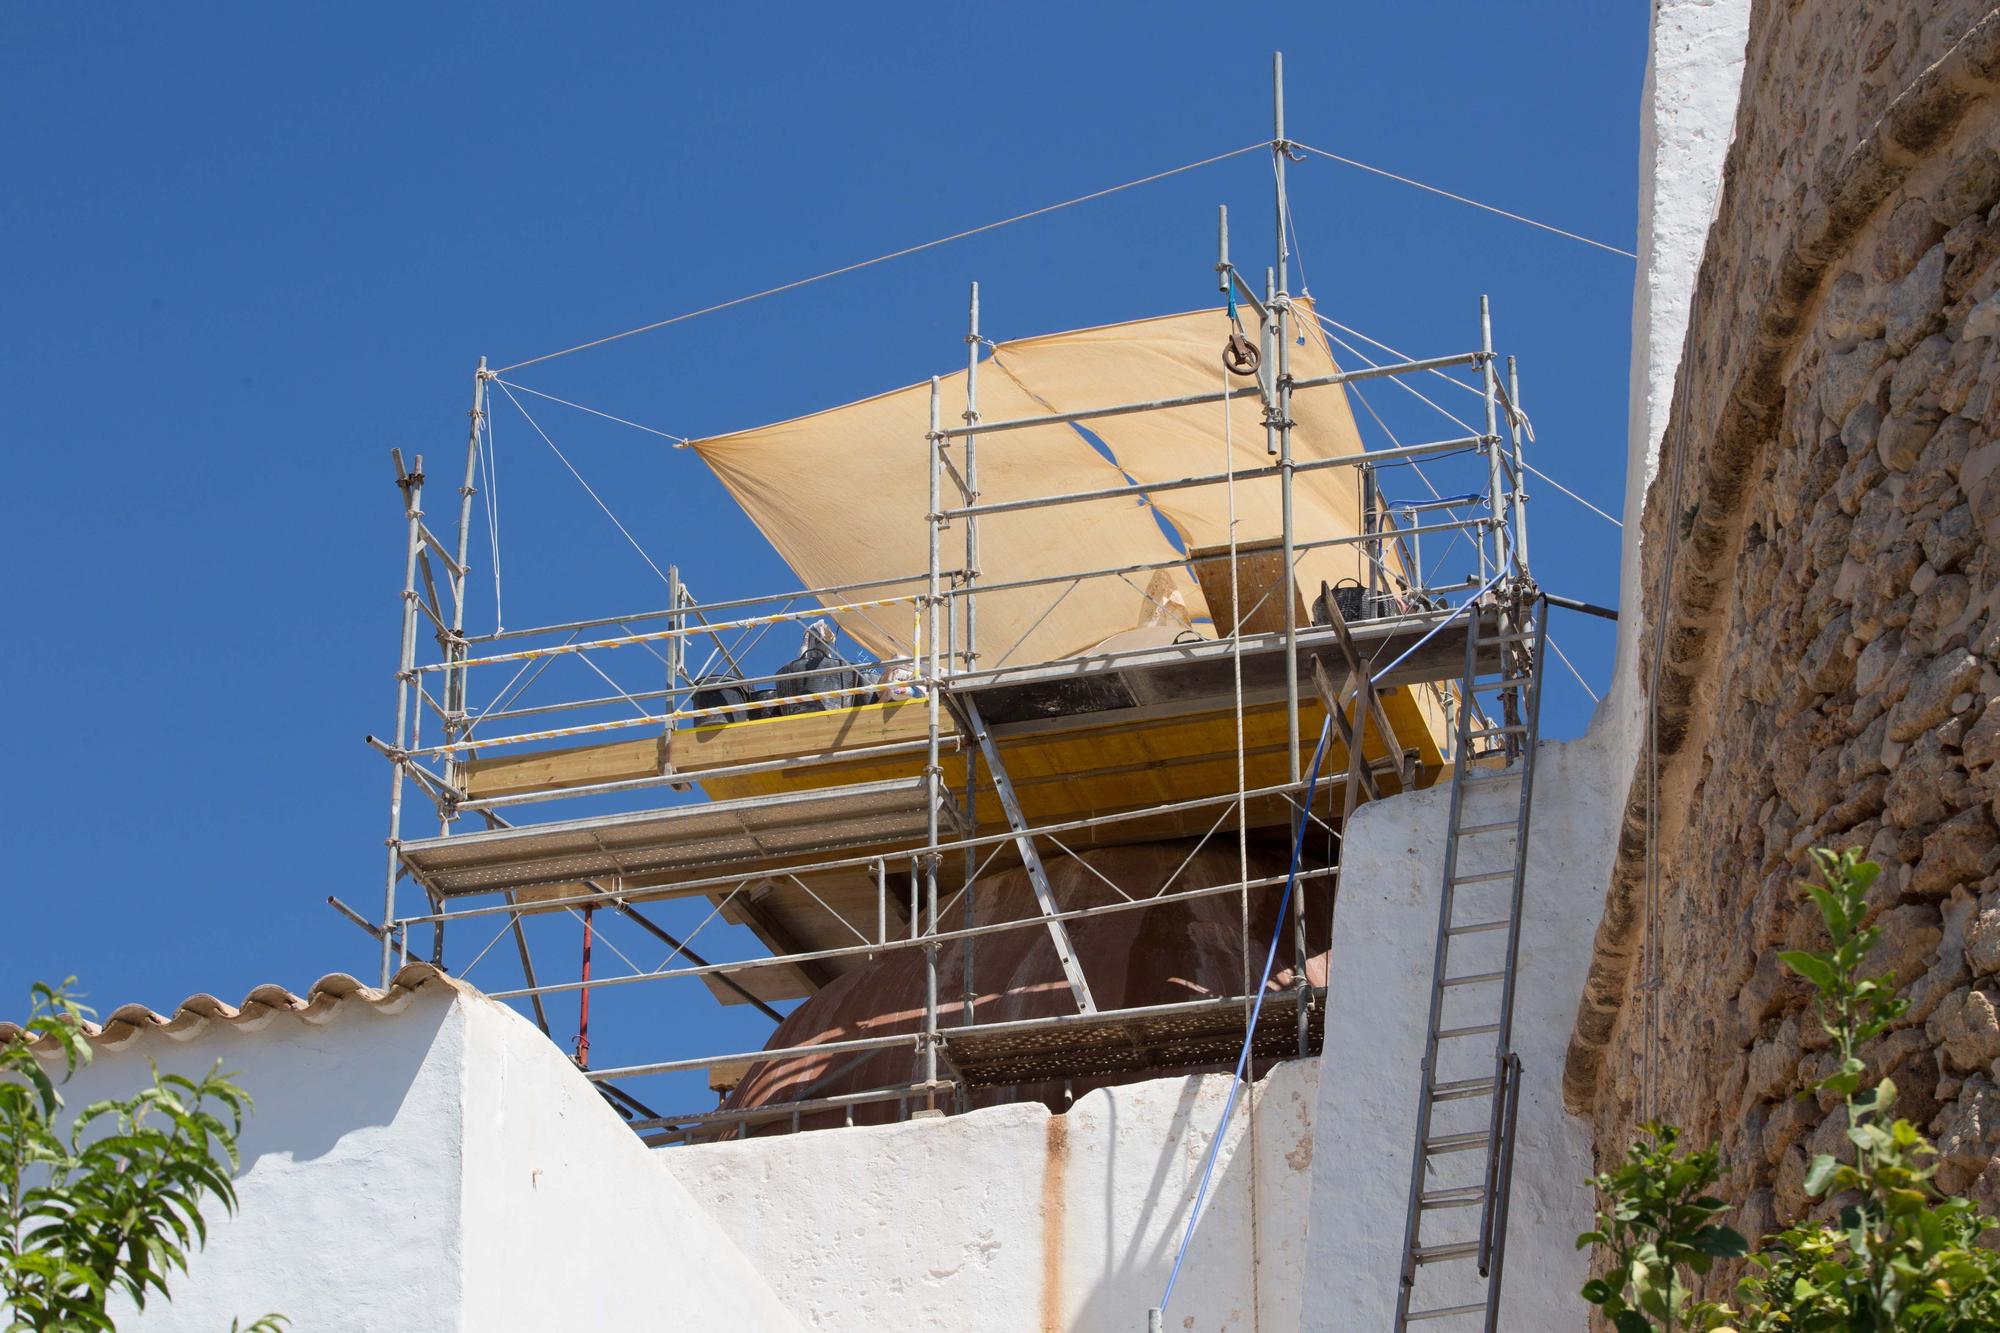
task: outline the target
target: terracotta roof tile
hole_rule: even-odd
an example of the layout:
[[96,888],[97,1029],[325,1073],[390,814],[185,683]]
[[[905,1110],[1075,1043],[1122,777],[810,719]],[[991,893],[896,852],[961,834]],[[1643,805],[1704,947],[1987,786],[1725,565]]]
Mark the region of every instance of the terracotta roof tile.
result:
[[[369,986],[349,974],[333,973],[322,977],[302,996],[274,983],[253,988],[239,1006],[232,1006],[211,995],[200,992],[186,997],[169,1016],[141,1004],[125,1004],[109,1012],[101,1023],[85,1022],[84,1031],[96,1045],[116,1046],[143,1032],[158,1031],[170,1036],[184,1035],[213,1021],[245,1025],[277,1012],[289,1012],[317,1022],[343,1003],[356,1001],[375,1007],[398,1008],[418,989],[430,983],[457,985],[445,973],[427,963],[412,961],[401,967],[385,990]],[[18,1023],[0,1020],[0,1044],[11,1040],[23,1031]],[[55,1043],[47,1040],[36,1043],[38,1049],[52,1050]]]

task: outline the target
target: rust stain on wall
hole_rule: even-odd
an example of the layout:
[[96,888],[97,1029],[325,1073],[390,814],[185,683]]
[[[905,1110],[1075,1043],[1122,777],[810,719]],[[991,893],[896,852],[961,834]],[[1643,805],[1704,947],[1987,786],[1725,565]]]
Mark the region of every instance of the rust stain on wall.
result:
[[1066,1118],[1052,1114],[1045,1124],[1045,1159],[1041,1190],[1042,1240],[1042,1286],[1040,1327],[1043,1333],[1063,1333],[1063,1285],[1062,1278],[1067,1167],[1069,1149]]

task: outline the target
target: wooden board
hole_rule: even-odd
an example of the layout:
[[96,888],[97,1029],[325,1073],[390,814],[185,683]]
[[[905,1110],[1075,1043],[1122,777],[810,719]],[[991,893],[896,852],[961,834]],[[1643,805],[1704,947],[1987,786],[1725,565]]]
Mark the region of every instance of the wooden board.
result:
[[[1285,630],[1283,549],[1281,538],[1238,544],[1236,588],[1243,601],[1243,619],[1237,634],[1253,634]],[[1215,547],[1190,548],[1189,555],[1218,635],[1227,638],[1238,616],[1231,588],[1229,546]],[[1295,581],[1293,595],[1297,626],[1307,626],[1311,621]]]
[[669,771],[689,774],[749,762],[810,757],[877,745],[922,740],[927,734],[927,708],[920,700],[862,705],[833,712],[804,713],[732,723],[713,723],[644,739],[592,744],[469,760],[463,768],[467,794],[475,799],[659,776]]
[[561,789],[661,775],[665,758],[661,738],[655,737],[469,760],[462,769],[467,795],[477,799],[535,791]]

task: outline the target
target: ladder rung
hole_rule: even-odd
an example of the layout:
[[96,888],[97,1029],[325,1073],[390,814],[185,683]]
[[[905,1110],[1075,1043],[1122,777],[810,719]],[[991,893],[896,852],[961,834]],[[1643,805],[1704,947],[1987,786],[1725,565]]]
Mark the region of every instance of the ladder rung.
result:
[[1496,971],[1455,977],[1448,977],[1441,983],[1445,987],[1452,987],[1496,982],[1504,979],[1505,972]]
[[1420,1196],[1420,1206],[1429,1209],[1464,1207],[1482,1203],[1485,1196],[1484,1186],[1464,1186],[1455,1188],[1426,1192]]
[[1514,830],[1518,827],[1515,820],[1505,820],[1496,822],[1472,825],[1461,826],[1458,831],[1459,837],[1505,830]]
[[1501,919],[1499,920],[1477,923],[1469,925],[1448,927],[1446,934],[1452,936],[1502,929],[1511,926],[1511,919]]
[[1405,1317],[1405,1322],[1415,1322],[1477,1314],[1484,1315],[1487,1307],[1484,1303],[1474,1303],[1409,1312]]
[[1533,637],[1531,634],[1518,632],[1487,636],[1481,636],[1478,641],[1482,645],[1506,643],[1524,642]]
[[1511,880],[1516,872],[1510,868],[1502,871],[1488,872],[1456,878],[1452,881],[1455,886],[1460,886],[1505,880]]
[[1415,1251],[1415,1260],[1419,1265],[1433,1263],[1454,1261],[1478,1257],[1481,1249],[1480,1242],[1468,1241],[1429,1246],[1419,1246]]
[[1431,1101],[1438,1102],[1468,1099],[1492,1095],[1495,1086],[1493,1079],[1486,1078],[1449,1081],[1436,1085],[1431,1091]]
[[1501,691],[1517,688],[1530,684],[1534,680],[1532,676],[1501,677],[1491,681],[1473,683],[1471,687],[1472,692]]
[[1489,1140],[1488,1131],[1481,1130],[1439,1136],[1426,1141],[1425,1150],[1427,1154],[1465,1151],[1486,1146]]
[[1496,1022],[1458,1028],[1442,1029],[1436,1033],[1436,1040],[1446,1040],[1497,1033],[1501,1026]]
[[1527,728],[1524,724],[1510,724],[1495,727],[1475,729],[1468,732],[1468,739],[1481,739],[1497,736],[1526,734]]

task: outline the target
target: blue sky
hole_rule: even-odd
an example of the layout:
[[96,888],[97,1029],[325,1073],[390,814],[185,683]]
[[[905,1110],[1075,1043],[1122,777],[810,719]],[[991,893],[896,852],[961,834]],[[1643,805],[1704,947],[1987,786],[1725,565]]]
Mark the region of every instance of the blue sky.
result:
[[[0,341],[6,625],[4,810],[9,928],[0,931],[0,1012],[21,1007],[29,980],[74,974],[100,1007],[307,982],[332,969],[372,976],[372,944],[323,902],[378,903],[388,771],[361,737],[390,729],[402,535],[387,450],[460,455],[475,358],[505,364],[1256,142],[1269,136],[1268,53],[1287,51],[1291,137],[1631,248],[1646,8],[1589,3],[1475,5],[545,6],[80,6],[17,0],[0,15],[5,339]],[[850,400],[961,365],[965,284],[982,282],[988,334],[1003,338],[1192,308],[1213,299],[1214,205],[1231,204],[1239,265],[1269,258],[1269,159],[1255,153],[1057,214],[518,373],[521,382],[680,434],[712,434]],[[1478,294],[1491,293],[1500,350],[1517,354],[1537,436],[1530,460],[1614,514],[1622,488],[1632,262],[1315,158],[1290,175],[1306,285],[1329,316],[1419,356],[1471,346]],[[708,599],[778,588],[784,571],[690,454],[650,436],[554,408],[536,415],[656,560],[680,562]],[[655,575],[506,407],[496,414],[509,624],[657,606]],[[683,983],[606,993],[593,1018],[599,1063],[658,1053],[662,1026],[755,1046],[768,1025]],[[1546,587],[1596,602],[1616,601],[1615,528],[1543,485],[1535,490],[1533,555]],[[1557,640],[1600,692],[1611,663],[1609,625],[1559,618]],[[1550,735],[1578,733],[1590,702],[1560,673],[1545,705]],[[1421,406],[1381,388],[1370,399],[1406,440],[1438,427]],[[642,964],[663,952],[621,921],[607,937]],[[659,1095],[681,1110],[706,1099],[684,1086]]]

